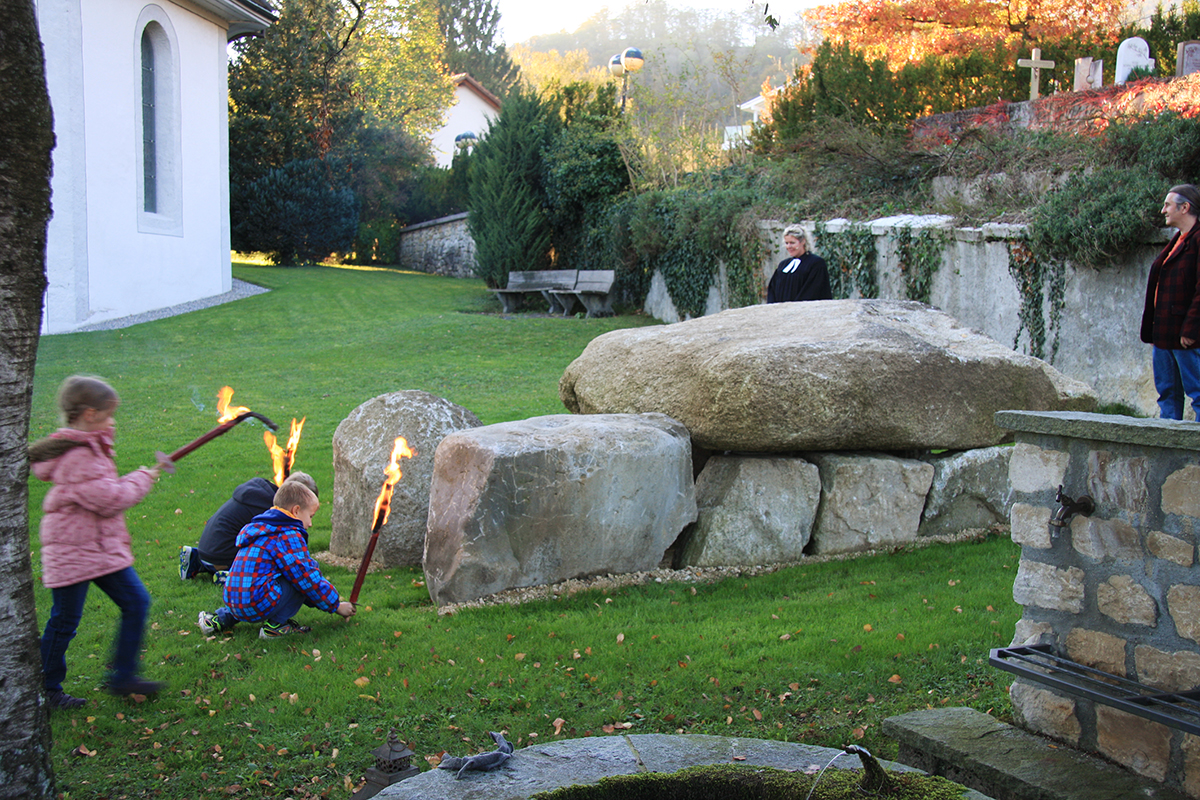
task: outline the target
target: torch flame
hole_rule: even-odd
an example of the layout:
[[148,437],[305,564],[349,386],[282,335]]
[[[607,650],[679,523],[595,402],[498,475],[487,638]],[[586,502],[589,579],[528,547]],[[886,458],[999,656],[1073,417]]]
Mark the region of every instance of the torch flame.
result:
[[231,421],[241,415],[251,410],[243,406],[230,407],[229,404],[234,391],[230,386],[223,386],[218,393],[217,411],[219,416],[218,423],[223,423]]
[[385,470],[385,480],[375,505],[373,530],[377,530],[386,523],[390,508],[390,503],[395,485],[403,475],[399,466],[399,458],[404,457],[411,458],[416,454],[409,447],[405,437],[396,437],[390,461]]
[[278,445],[276,438],[272,432],[268,430],[264,431],[264,442],[271,455],[276,486],[281,485],[291,472],[306,416],[298,422],[293,418],[291,424],[291,432],[285,448]]

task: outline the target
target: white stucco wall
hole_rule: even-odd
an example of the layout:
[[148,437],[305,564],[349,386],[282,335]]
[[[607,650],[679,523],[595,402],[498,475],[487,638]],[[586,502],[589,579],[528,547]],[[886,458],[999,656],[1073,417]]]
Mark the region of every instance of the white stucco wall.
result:
[[[194,7],[163,0],[38,0],[38,14],[46,55],[48,84],[55,120],[54,175],[52,181],[53,216],[48,231],[47,260],[48,281],[43,332],[50,333],[223,293],[231,287],[228,203],[226,40],[224,23]],[[159,21],[171,41],[171,66],[176,93],[170,118],[177,135],[159,143],[172,165],[164,176],[180,189],[171,214],[147,215],[141,210],[140,35],[147,19]]]
[[470,131],[481,137],[485,133],[489,123],[499,113],[475,92],[461,83],[455,90],[455,102],[448,111],[446,124],[431,137],[431,147],[437,166],[450,168],[455,148],[454,141],[459,134]]

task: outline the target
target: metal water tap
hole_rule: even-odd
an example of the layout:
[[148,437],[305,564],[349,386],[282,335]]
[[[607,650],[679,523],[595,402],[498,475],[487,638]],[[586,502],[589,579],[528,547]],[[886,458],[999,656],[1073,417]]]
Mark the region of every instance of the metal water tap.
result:
[[1063,486],[1059,485],[1055,500],[1060,504],[1057,510],[1049,522],[1051,526],[1062,528],[1068,525],[1072,516],[1079,514],[1083,516],[1090,516],[1095,510],[1095,503],[1089,495],[1081,495],[1078,500],[1074,500],[1063,493]]

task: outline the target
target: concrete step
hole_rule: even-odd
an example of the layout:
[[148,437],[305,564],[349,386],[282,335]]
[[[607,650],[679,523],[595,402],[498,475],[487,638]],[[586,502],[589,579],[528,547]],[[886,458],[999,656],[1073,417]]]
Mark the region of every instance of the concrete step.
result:
[[884,720],[883,732],[899,742],[898,761],[947,778],[998,800],[1130,800],[1135,797],[1150,800],[1190,800],[1188,795],[1099,758],[1008,725],[973,709],[957,707],[916,711]]

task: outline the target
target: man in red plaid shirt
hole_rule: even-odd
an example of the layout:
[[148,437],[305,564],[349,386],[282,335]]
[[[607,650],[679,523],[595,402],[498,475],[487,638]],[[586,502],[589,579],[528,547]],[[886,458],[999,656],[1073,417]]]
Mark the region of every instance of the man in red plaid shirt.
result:
[[337,591],[321,573],[307,546],[307,531],[320,504],[315,494],[300,482],[285,482],[275,494],[273,507],[253,519],[237,536],[238,553],[231,566],[224,590],[225,605],[212,613],[200,611],[198,625],[206,635],[231,631],[238,622],[261,622],[260,638],[269,639],[297,633],[308,633],[312,628],[298,623],[293,617],[304,604],[348,618],[356,613],[353,604],[341,600]]

